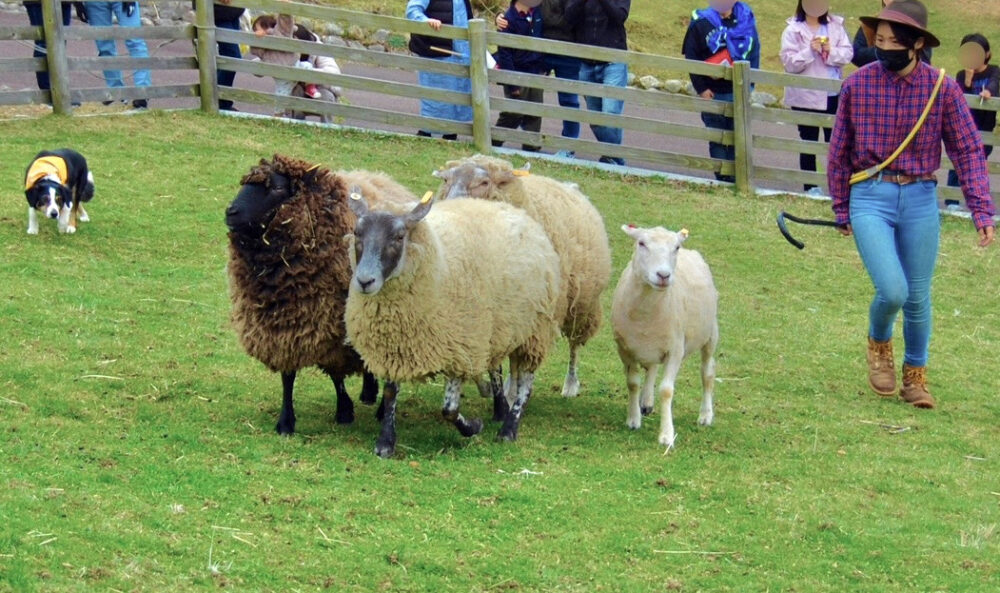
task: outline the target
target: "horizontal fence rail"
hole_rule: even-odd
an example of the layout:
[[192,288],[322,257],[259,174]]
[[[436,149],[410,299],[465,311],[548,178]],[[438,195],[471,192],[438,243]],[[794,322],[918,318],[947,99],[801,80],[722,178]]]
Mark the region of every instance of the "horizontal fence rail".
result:
[[[202,110],[217,112],[219,99],[259,105],[279,113],[311,113],[331,122],[341,120],[399,129],[430,129],[441,133],[470,135],[478,151],[489,152],[494,141],[616,157],[706,174],[733,176],[740,191],[752,191],[758,183],[825,185],[826,143],[799,140],[796,125],[833,127],[833,115],[752,104],[754,87],[791,87],[836,93],[841,81],[750,69],[747,63],[724,66],[659,55],[632,52],[488,31],[484,20],[471,19],[468,28],[444,26],[438,31],[401,17],[356,12],[335,7],[277,0],[233,0],[227,5],[250,9],[255,14],[287,13],[302,23],[340,23],[368,30],[384,30],[402,40],[415,33],[445,40],[468,40],[471,50],[466,63],[446,62],[403,53],[272,37],[214,27],[212,0],[197,0],[194,23],[141,28],[61,26],[57,0],[42,0],[44,26],[0,26],[0,41],[28,43],[44,39],[49,47],[46,57],[0,58],[0,73],[49,71],[53,90],[0,90],[0,105],[51,104],[55,113],[70,113],[79,102],[171,98],[197,98]],[[687,94],[606,85],[488,68],[486,53],[500,46],[598,61],[626,63],[630,71],[680,72],[733,81],[734,102],[710,100]],[[647,135],[655,139],[645,147],[606,144],[582,138],[572,139],[545,132],[535,133],[496,127],[493,123],[501,110],[588,125],[621,128],[629,135]],[[218,42],[334,58],[341,65],[385,72],[380,78],[347,72],[336,74],[218,56]],[[342,88],[346,101],[326,101],[216,85],[216,69]],[[105,39],[121,40],[142,37],[152,49],[159,43],[183,42],[191,45],[191,56],[134,58],[128,57],[66,56],[66,44]],[[197,81],[186,84],[155,84],[150,87],[105,88],[99,78],[101,70],[136,70],[197,72]],[[580,95],[581,109],[504,98],[499,91],[502,84]],[[424,117],[414,111],[420,99],[472,107],[473,120],[460,122]],[[471,79],[471,93],[420,86],[414,73],[421,71]],[[766,153],[815,155],[820,171],[812,172],[764,164]],[[584,97],[620,100],[644,113],[615,115],[586,110]],[[386,109],[351,100],[352,94],[389,96],[410,108]],[[735,161],[725,161],[704,156],[704,142],[735,147]],[[735,121],[732,132],[708,128],[699,121],[702,113],[727,116]],[[1000,98],[965,97],[973,109],[1000,110]],[[86,72],[94,74],[94,87],[69,86],[68,78]],[[991,131],[982,133],[985,144],[1000,145],[1000,136]],[[959,189],[941,187],[942,197],[960,197]],[[1000,163],[989,163],[990,173],[1000,175]],[[950,159],[942,158],[942,171],[951,167]]]

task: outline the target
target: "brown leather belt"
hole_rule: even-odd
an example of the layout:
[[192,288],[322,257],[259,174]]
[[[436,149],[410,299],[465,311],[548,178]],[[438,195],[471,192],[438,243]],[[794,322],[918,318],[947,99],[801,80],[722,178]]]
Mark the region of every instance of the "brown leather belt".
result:
[[878,178],[884,182],[894,183],[900,185],[906,185],[921,181],[937,181],[936,175],[932,173],[919,175],[910,175],[893,173],[889,174],[883,174]]

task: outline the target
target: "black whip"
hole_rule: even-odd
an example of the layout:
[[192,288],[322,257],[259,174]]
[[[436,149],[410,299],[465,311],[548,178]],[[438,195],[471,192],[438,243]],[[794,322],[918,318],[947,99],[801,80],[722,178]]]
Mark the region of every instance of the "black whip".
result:
[[782,211],[777,215],[777,224],[780,231],[786,240],[800,250],[804,249],[805,245],[793,237],[788,230],[785,221],[786,219],[800,224],[808,225],[838,227],[837,221],[822,219],[806,219],[795,216]]

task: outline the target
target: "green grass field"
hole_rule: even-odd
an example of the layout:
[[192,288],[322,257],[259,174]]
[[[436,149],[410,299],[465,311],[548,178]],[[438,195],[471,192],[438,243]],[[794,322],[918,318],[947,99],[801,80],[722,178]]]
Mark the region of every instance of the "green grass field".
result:
[[[930,377],[940,409],[922,412],[868,393],[864,375],[864,343],[870,286],[851,242],[828,230],[796,229],[809,246],[801,253],[784,242],[772,221],[780,208],[811,217],[829,216],[828,204],[785,198],[741,198],[726,190],[617,175],[535,161],[532,171],[578,182],[604,214],[614,253],[614,280],[631,254],[620,224],[683,226],[713,268],[720,294],[721,333],[715,427],[695,426],[700,397],[697,361],[684,365],[675,402],[677,449],[668,455],[656,444],[658,414],[636,432],[625,428],[624,378],[607,325],[582,353],[582,396],[569,401],[558,396],[567,352],[562,343],[542,368],[516,444],[495,443],[496,423],[466,441],[440,418],[441,384],[405,385],[400,405],[398,456],[384,461],[371,454],[377,426],[367,406],[350,427],[333,425],[333,387],[317,370],[303,372],[297,386],[298,434],[282,439],[272,431],[280,405],[280,380],[242,352],[228,324],[224,211],[241,177],[259,159],[280,151],[336,168],[384,169],[417,192],[435,187],[429,171],[470,146],[202,115],[155,112],[131,117],[49,118],[2,123],[0,250],[0,592],[133,591],[607,591],[986,592],[1000,589],[1000,404],[996,369],[1000,328],[997,249],[979,250],[969,221],[945,218],[935,290],[935,324]],[[22,171],[37,149],[71,145],[87,155],[98,182],[89,222],[74,236],[58,235],[51,221],[27,236]],[[470,394],[462,409],[470,416],[488,416],[489,402]]]

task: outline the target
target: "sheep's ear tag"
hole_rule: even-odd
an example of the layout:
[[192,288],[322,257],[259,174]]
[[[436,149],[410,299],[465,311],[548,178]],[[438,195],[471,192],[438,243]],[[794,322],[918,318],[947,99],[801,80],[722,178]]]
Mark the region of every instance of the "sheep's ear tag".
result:
[[516,170],[512,170],[512,175],[516,177],[525,177],[530,175],[530,171],[525,169],[514,169]]
[[318,164],[313,165],[313,166],[306,170],[306,172],[311,172],[319,168],[321,166]]
[[684,228],[682,228],[679,232],[679,233],[682,237],[686,239],[689,235],[689,233],[688,229]]
[[362,199],[362,195],[356,191],[352,191],[349,196],[351,200],[360,200]]
[[423,195],[423,196],[420,201],[421,204],[428,203],[433,195],[433,192],[429,190]]

